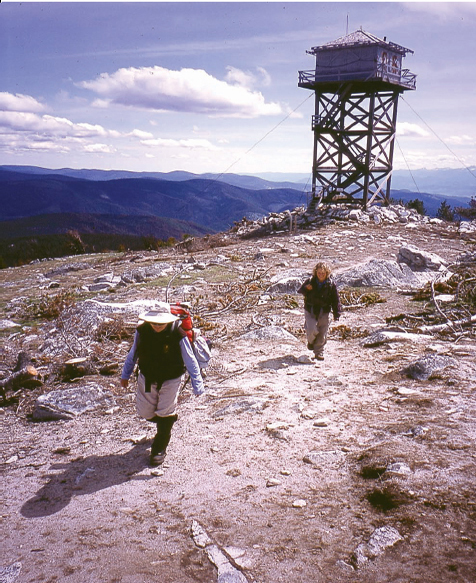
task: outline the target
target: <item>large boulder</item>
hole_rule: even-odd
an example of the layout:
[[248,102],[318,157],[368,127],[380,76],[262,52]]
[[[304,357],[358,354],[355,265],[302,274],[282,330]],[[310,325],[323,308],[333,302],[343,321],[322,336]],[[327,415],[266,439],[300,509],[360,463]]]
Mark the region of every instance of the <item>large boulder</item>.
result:
[[37,399],[33,413],[33,419],[42,421],[51,420],[68,420],[90,411],[101,409],[109,409],[115,405],[115,401],[113,396],[110,392],[105,390],[99,385],[95,383],[87,383],[87,384],[70,389],[52,391],[46,394],[42,395]]
[[378,528],[373,532],[368,542],[359,544],[355,550],[352,558],[352,562],[355,566],[357,568],[363,567],[368,561],[376,558],[383,554],[388,548],[403,540],[403,538],[397,530],[391,526],[387,525]]
[[244,334],[239,339],[248,340],[280,340],[295,341],[297,340],[295,336],[288,332],[284,328],[277,326],[267,326],[260,328]]
[[420,278],[415,275],[408,265],[398,263],[395,261],[375,259],[371,259],[369,262],[359,265],[341,273],[335,274],[334,279],[338,287],[405,287],[403,288],[419,287],[422,283]]
[[412,245],[408,244],[401,247],[399,250],[397,259],[399,263],[408,265],[413,272],[438,271],[443,271],[446,269],[447,263],[443,258],[433,253],[423,251]]
[[440,373],[446,368],[452,365],[456,365],[456,360],[450,357],[442,355],[426,355],[408,366],[402,371],[409,377],[418,380],[427,380]]
[[271,278],[271,284],[267,291],[270,294],[296,294],[304,281],[311,275],[307,272],[294,270],[290,270],[286,272],[278,274]]

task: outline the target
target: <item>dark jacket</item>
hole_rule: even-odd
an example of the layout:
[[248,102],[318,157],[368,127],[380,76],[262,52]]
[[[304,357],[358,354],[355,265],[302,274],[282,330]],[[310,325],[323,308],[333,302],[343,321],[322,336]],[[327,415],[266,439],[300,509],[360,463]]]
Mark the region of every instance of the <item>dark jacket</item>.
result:
[[[334,319],[338,319],[342,313],[342,309],[338,292],[335,284],[332,279],[328,278],[320,285],[317,277],[313,276],[305,281],[297,292],[304,295],[304,309],[318,318],[321,308],[325,314],[332,311]],[[313,290],[307,290],[306,286],[310,284]]]
[[166,329],[159,333],[155,332],[148,323],[144,323],[137,328],[139,338],[137,348],[138,363],[140,372],[144,375],[146,382],[146,392],[150,391],[150,384],[157,383],[158,389],[164,381],[180,377],[185,371],[184,363],[181,352],[180,343],[183,336],[173,325],[168,325]]

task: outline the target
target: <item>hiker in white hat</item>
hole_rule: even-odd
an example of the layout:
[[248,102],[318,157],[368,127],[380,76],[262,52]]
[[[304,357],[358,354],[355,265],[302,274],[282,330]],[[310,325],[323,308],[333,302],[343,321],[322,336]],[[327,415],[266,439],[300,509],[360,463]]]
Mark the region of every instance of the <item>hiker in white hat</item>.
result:
[[176,409],[182,377],[186,369],[190,376],[194,394],[199,395],[205,392],[199,366],[186,333],[178,326],[178,318],[170,312],[169,304],[161,304],[154,310],[149,311],[139,316],[140,321],[135,334],[133,345],[126,358],[121,375],[121,385],[126,388],[137,361],[139,370],[136,400],[136,407],[139,415],[157,425],[157,432],[152,444],[150,462],[152,466],[160,465],[164,461],[168,444],[170,440],[172,427],[177,419]]

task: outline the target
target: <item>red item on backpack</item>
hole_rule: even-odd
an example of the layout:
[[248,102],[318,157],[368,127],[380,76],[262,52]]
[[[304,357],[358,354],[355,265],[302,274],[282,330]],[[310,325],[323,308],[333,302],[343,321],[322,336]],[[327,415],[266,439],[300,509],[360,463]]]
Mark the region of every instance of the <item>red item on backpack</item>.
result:
[[177,316],[180,320],[180,326],[187,336],[192,343],[193,339],[193,324],[191,315],[189,309],[189,303],[184,303],[177,302],[170,305],[170,310],[173,315]]

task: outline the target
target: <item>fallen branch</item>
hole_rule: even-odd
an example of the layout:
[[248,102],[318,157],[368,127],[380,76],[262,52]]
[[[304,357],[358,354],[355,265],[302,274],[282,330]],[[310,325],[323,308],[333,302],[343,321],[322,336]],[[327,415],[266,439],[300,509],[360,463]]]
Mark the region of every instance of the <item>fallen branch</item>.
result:
[[[0,381],[0,389],[4,395],[6,390],[11,390],[20,387],[28,386],[29,382],[30,384],[32,380],[37,380],[38,372],[33,366],[29,365],[14,373],[13,373],[5,379]],[[40,380],[37,382],[41,384]]]
[[173,275],[172,277],[168,282],[166,287],[165,296],[165,301],[169,303],[169,289],[173,281],[181,274],[186,271],[190,270],[193,266],[191,265],[186,265],[186,266]]
[[256,320],[257,314],[253,314],[252,316],[252,320],[254,324],[260,327],[265,327],[266,325],[267,324],[262,324]]
[[430,284],[431,285],[431,289],[432,299],[434,305],[437,311],[442,317],[446,319],[447,322],[449,327],[452,327],[452,323],[448,316],[443,312],[439,306],[435,296],[435,292],[434,283],[432,280]]
[[468,319],[463,319],[443,324],[427,326],[422,326],[418,328],[419,331],[424,332],[438,332],[449,329],[453,329],[453,326],[469,326],[476,322],[476,315],[474,315]]

